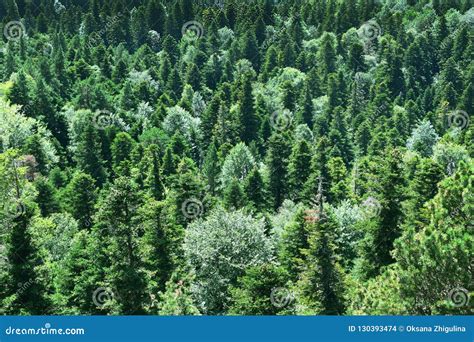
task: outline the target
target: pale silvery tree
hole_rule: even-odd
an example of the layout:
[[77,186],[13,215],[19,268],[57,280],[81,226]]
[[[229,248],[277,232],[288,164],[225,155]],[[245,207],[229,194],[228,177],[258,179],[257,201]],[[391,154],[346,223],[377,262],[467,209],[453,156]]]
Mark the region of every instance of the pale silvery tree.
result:
[[227,307],[229,299],[228,289],[230,285],[235,285],[238,277],[243,275],[248,267],[260,265],[270,260],[272,255],[272,250],[269,238],[265,235],[265,225],[263,220],[258,220],[240,210],[241,211],[228,212],[221,208],[216,208],[205,220],[200,219],[192,223],[187,229],[184,246],[185,258],[196,274],[192,289],[195,299],[204,314],[215,314],[224,313]]
[[188,111],[183,108],[179,106],[175,106],[167,109],[167,115],[162,123],[164,131],[170,136],[173,136],[177,131],[190,142],[192,137],[199,135],[199,130],[200,118],[194,118]]
[[255,165],[255,160],[252,154],[247,146],[243,143],[240,143],[233,147],[225,159],[222,169],[221,178],[221,183],[224,188],[234,179],[241,181],[248,175]]
[[439,137],[432,125],[429,121],[425,120],[418,125],[413,131],[410,137],[407,142],[407,147],[409,150],[418,152],[422,157],[428,157],[432,155],[433,151],[433,147],[439,139]]
[[4,100],[0,98],[0,153],[9,149],[20,149],[26,142],[28,138],[34,134],[38,134],[39,138],[40,148],[46,158],[46,168],[58,162],[59,158],[58,158],[56,149],[51,142],[51,132],[40,122],[33,118],[26,117],[26,116],[19,112],[20,107],[15,105],[9,106]]

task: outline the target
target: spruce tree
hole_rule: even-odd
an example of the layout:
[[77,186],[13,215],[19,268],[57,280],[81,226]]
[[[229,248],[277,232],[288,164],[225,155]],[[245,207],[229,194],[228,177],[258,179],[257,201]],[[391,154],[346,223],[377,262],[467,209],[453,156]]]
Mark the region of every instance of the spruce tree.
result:
[[301,300],[302,307],[301,311],[306,314],[339,315],[344,312],[344,290],[342,274],[335,255],[332,233],[336,224],[332,216],[325,213],[323,205],[321,204],[318,220],[311,224],[308,242],[309,247],[303,251],[307,261],[298,284],[301,292]]
[[93,215],[95,211],[94,207],[97,199],[97,196],[95,184],[95,180],[88,174],[81,172],[76,172],[73,176],[66,188],[63,195],[65,209],[77,220],[80,229],[90,229],[93,224]]
[[98,186],[101,186],[106,180],[106,172],[104,167],[104,163],[101,157],[101,145],[97,128],[94,127],[92,123],[87,123],[79,137],[79,141],[75,153],[75,158],[78,168],[86,173],[91,175],[96,181]]
[[252,92],[252,85],[250,76],[246,75],[242,82],[242,86],[240,90],[239,95],[240,113],[239,124],[241,128],[241,132],[240,137],[243,142],[248,143],[256,139],[257,131],[259,125],[259,121],[254,109],[254,102]]
[[288,183],[290,191],[291,197],[296,200],[302,200],[303,194],[304,186],[309,177],[311,169],[311,152],[309,144],[304,140],[299,140],[293,147],[292,152],[289,158],[288,171]]
[[272,199],[274,209],[277,209],[283,202],[286,196],[288,188],[288,161],[291,151],[287,134],[283,133],[274,133],[270,138],[268,143],[267,164],[268,165],[270,174],[269,179],[269,192]]

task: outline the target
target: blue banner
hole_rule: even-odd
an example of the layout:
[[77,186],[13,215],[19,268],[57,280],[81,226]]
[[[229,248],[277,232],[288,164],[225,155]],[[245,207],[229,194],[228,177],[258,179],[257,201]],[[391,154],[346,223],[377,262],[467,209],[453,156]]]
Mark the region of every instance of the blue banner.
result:
[[75,341],[102,342],[109,341],[172,342],[272,342],[361,341],[417,341],[461,341],[470,342],[474,341],[473,326],[474,317],[470,316],[347,316],[340,317],[324,316],[304,316],[244,317],[239,316],[223,317],[181,317],[145,316],[76,316],[72,317],[56,316],[2,316],[0,320],[0,342],[17,341]]

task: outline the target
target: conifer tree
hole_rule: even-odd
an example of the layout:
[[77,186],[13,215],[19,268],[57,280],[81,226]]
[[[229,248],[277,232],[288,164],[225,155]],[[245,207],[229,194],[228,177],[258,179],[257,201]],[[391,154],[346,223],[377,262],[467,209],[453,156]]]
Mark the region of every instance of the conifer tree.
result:
[[101,155],[101,146],[97,129],[93,125],[92,123],[86,123],[83,131],[79,137],[79,142],[75,154],[75,158],[78,168],[86,173],[91,175],[100,187],[106,180],[106,173]]
[[77,172],[73,176],[66,188],[63,196],[65,209],[77,220],[80,229],[91,229],[93,222],[93,215],[95,211],[95,205],[97,197],[95,183],[94,179],[89,175],[81,172]]
[[137,239],[142,233],[142,228],[139,224],[138,210],[143,200],[137,190],[136,186],[126,177],[119,177],[114,182],[104,198],[98,205],[97,220],[103,228],[103,234],[109,234],[106,247],[110,260],[110,264],[107,270],[107,280],[113,289],[117,292],[111,307],[112,312],[124,314],[138,314],[143,313],[143,303],[144,289],[146,285],[139,253]]
[[301,297],[302,311],[307,314],[339,315],[344,312],[344,289],[342,275],[337,261],[337,257],[334,251],[334,247],[332,235],[335,225],[332,215],[324,213],[324,207],[322,197],[321,186],[319,196],[321,199],[318,210],[318,218],[311,224],[310,231],[310,235],[308,239],[308,248],[304,250],[304,254],[307,260],[299,282],[299,286],[301,290]]
[[242,83],[242,87],[239,93],[240,113],[240,118],[239,123],[241,128],[241,132],[240,137],[243,142],[248,143],[256,139],[257,130],[259,125],[259,121],[254,109],[254,102],[252,94],[252,85],[251,81],[250,76],[244,76]]
[[297,199],[302,199],[303,195],[304,186],[310,174],[311,154],[310,147],[308,143],[304,140],[299,140],[293,147],[292,152],[289,158],[288,171],[288,183],[290,191],[292,198]]
[[270,176],[269,177],[269,192],[272,199],[274,209],[276,209],[282,204],[288,189],[288,159],[291,152],[287,135],[284,133],[274,133],[270,138],[268,144],[267,163],[269,167]]
[[158,150],[158,146],[152,143],[145,151],[143,159],[144,167],[146,171],[146,177],[144,181],[145,187],[148,188],[151,195],[155,200],[162,200],[164,196],[164,189],[161,177],[160,163],[159,158]]

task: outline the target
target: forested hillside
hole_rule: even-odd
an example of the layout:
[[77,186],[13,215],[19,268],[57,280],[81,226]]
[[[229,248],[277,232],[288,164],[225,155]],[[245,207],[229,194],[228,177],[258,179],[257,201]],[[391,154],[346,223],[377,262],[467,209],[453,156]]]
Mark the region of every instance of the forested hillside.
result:
[[470,0],[63,0],[1,0],[0,7],[1,34],[0,53],[0,314],[54,314],[251,315],[472,314],[474,302],[474,3]]

